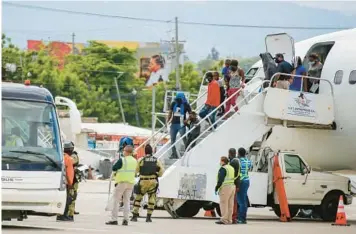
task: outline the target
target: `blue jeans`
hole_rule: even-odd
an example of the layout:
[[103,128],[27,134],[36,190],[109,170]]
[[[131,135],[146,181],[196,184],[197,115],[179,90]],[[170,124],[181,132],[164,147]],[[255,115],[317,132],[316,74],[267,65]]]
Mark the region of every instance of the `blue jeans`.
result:
[[[205,105],[202,109],[199,114],[200,117],[203,118],[205,117],[210,113],[216,109],[216,107],[208,106],[210,105]],[[215,121],[216,113],[215,111],[210,117],[209,117],[212,124],[214,124],[216,120]],[[214,128],[217,128],[217,125],[214,125]]]
[[247,192],[250,185],[250,181],[248,180],[242,180],[240,184],[239,190],[237,194],[238,210],[238,219],[241,221],[246,221],[247,211],[248,207]]
[[[170,131],[171,145],[172,145],[176,142],[176,138],[179,131],[180,134],[180,137],[184,135],[186,132],[186,128],[181,126],[180,124],[171,124]],[[174,145],[172,148],[172,155],[173,157],[177,157],[176,149]],[[184,142],[184,139],[183,140]]]

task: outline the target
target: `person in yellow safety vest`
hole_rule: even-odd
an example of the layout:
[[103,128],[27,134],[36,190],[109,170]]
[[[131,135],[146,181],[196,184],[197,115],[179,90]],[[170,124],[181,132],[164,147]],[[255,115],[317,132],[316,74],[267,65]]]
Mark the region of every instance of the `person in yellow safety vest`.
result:
[[24,146],[24,144],[20,136],[20,129],[19,127],[15,127],[11,129],[11,136],[9,136],[5,143],[5,147],[20,147]]
[[216,222],[216,224],[232,224],[232,217],[234,205],[235,193],[235,171],[233,167],[229,164],[229,160],[227,157],[223,156],[220,161],[221,168],[219,170],[218,175],[217,184],[215,188],[215,194],[219,194],[220,200],[221,220]]
[[111,217],[111,221],[106,222],[107,225],[118,225],[117,219],[120,199],[123,197],[124,207],[124,219],[121,225],[127,226],[128,224],[130,209],[130,199],[133,189],[135,182],[135,172],[137,165],[137,160],[133,156],[133,147],[130,145],[126,145],[123,151],[124,157],[121,157],[113,166],[113,171],[116,171],[115,177],[115,181],[117,184],[114,191],[114,204]]

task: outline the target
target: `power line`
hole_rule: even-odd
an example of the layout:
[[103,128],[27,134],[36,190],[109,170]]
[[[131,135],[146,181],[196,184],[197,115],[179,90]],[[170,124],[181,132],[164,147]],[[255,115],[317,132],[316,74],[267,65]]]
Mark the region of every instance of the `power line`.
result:
[[76,11],[63,9],[53,8],[44,7],[40,6],[36,6],[26,5],[9,2],[3,2],[4,5],[7,5],[16,7],[32,9],[43,10],[49,11],[66,13],[73,14],[85,15],[90,16],[94,16],[110,18],[115,18],[140,21],[145,21],[163,23],[168,23],[172,21],[170,20],[163,20],[144,18],[130,17],[126,16],[112,15],[96,13],[86,12]]
[[180,24],[191,25],[211,26],[220,27],[225,27],[244,28],[249,28],[268,29],[288,29],[307,30],[335,30],[348,29],[352,29],[349,27],[313,27],[293,26],[280,26],[260,25],[245,25],[225,24],[205,23],[204,23],[188,21],[179,21]]
[[[308,30],[338,30],[349,29],[352,27],[316,27],[294,26],[285,26],[263,25],[257,25],[235,24],[225,24],[207,23],[188,21],[179,21],[180,24],[189,25],[209,26],[214,27],[223,27],[246,28],[270,29],[285,29]],[[163,20],[147,18],[130,17],[126,16],[114,15],[103,14],[87,12],[76,11],[54,8],[50,8],[38,6],[25,5],[9,2],[3,2],[3,4],[15,7],[25,8],[32,9],[43,10],[55,12],[59,12],[73,14],[102,17],[109,18],[123,19],[141,21],[161,23],[169,23],[173,20]]]

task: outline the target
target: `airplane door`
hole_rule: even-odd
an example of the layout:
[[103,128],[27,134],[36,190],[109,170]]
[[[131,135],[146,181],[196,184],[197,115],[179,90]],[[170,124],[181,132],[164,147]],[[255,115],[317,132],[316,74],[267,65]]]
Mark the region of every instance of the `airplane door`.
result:
[[285,33],[281,33],[279,34],[271,34],[267,35],[265,39],[266,51],[270,53],[273,57],[278,53],[280,53],[284,55],[285,62],[286,61],[291,63],[294,62],[295,57],[295,53],[294,40],[292,37]]

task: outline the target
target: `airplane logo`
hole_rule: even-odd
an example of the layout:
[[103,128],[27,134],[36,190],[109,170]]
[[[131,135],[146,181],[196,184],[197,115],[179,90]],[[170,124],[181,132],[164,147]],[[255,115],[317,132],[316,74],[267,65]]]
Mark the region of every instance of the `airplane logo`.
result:
[[303,93],[299,93],[301,94],[296,98],[295,99],[296,103],[298,104],[300,108],[310,107],[309,105],[311,101],[312,100],[307,99]]

